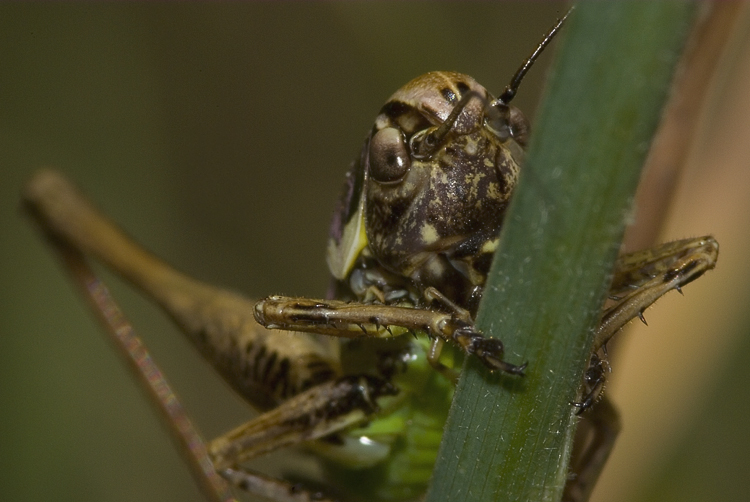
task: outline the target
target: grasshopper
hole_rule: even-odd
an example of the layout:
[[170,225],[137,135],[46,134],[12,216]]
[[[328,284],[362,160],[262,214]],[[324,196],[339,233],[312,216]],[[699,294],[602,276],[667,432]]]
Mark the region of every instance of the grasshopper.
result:
[[[277,501],[331,500],[324,495],[243,468],[241,463],[277,449],[302,444],[328,460],[332,478],[346,468],[355,472],[341,476],[343,493],[352,494],[362,485],[373,486],[371,499],[402,500],[418,498],[428,481],[461,359],[474,356],[491,369],[522,379],[526,362],[506,361],[501,341],[486,338],[472,326],[506,208],[521,168],[530,125],[521,112],[510,104],[525,73],[562,24],[561,20],[523,65],[497,100],[468,75],[438,71],[418,77],[395,93],[382,108],[360,154],[349,171],[331,226],[327,259],[332,278],[328,298],[315,300],[275,296],[256,302],[187,277],[144,250],[89,204],[65,178],[52,171],[42,171],[28,184],[24,201],[77,279],[94,285],[81,257],[89,254],[125,277],[164,308],[231,386],[263,413],[259,417],[208,443],[206,456],[212,464],[207,471],[257,495]],[[610,292],[612,303],[604,310],[577,406],[581,411],[609,405],[601,395],[605,377],[604,345],[623,326],[666,292],[682,287],[715,266],[719,246],[710,236],[665,244],[654,249],[622,256],[617,262]],[[617,428],[611,425],[592,446],[597,454],[610,448]],[[591,482],[589,472],[598,472],[602,464],[584,465],[575,482]],[[98,304],[103,316],[112,320],[105,304]],[[323,340],[300,332],[335,337]]]

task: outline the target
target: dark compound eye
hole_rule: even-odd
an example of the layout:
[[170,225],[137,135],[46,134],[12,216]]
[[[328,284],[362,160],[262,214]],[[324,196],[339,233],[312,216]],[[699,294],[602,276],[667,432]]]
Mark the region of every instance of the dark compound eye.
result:
[[504,105],[495,105],[493,106],[489,106],[485,111],[485,126],[503,142],[508,140],[512,135],[509,120],[510,111],[508,106]]
[[506,141],[511,137],[520,145],[525,148],[527,144],[530,130],[529,122],[523,114],[517,107],[498,104],[493,106],[489,106],[485,111],[485,126],[497,136],[502,141]]
[[410,167],[411,161],[404,140],[402,133],[396,128],[387,127],[378,131],[373,137],[370,142],[369,153],[369,168],[371,177],[375,180],[382,183],[386,183],[399,181],[406,173]]
[[523,147],[526,147],[528,142],[530,131],[530,125],[528,120],[522,112],[517,108],[511,105],[510,110],[510,126],[512,135],[516,142]]

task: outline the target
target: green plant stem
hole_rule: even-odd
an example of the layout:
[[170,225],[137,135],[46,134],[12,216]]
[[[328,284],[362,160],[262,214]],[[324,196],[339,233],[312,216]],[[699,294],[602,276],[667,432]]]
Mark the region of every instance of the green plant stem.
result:
[[692,21],[696,5],[688,2],[588,2],[578,6],[563,29],[561,45],[524,169],[511,205],[477,320],[484,333],[504,340],[507,360],[515,364],[530,362],[524,378],[489,373],[471,358],[459,383],[427,501],[558,501],[566,480],[576,421],[574,405],[592,345],[592,334],[606,296],[608,278],[618,249],[641,169],[661,113],[673,72]]

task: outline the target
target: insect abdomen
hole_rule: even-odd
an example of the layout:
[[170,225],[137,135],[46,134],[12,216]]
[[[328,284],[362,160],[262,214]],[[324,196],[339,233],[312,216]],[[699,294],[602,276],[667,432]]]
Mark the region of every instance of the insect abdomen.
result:
[[[368,501],[401,501],[418,499],[425,492],[433,470],[454,390],[454,383],[437,371],[427,362],[425,352],[427,340],[413,341],[406,371],[394,376],[393,381],[407,397],[397,409],[377,417],[364,427],[351,432],[351,436],[362,442],[370,441],[390,444],[390,452],[383,461],[371,467],[352,470],[351,465],[333,466],[329,469],[332,475],[337,478],[337,486],[341,486],[353,500],[357,500],[357,493],[369,493]],[[444,356],[449,366],[454,355],[452,348],[446,347]]]

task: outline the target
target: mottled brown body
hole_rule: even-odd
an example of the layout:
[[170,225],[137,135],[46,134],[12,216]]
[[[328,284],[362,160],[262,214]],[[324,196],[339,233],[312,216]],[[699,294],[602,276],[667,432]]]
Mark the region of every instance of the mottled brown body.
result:
[[[90,273],[81,273],[84,255],[92,256],[113,269],[162,306],[233,388],[264,414],[210,442],[196,457],[201,478],[219,474],[231,483],[267,499],[286,502],[333,501],[325,496],[244,468],[244,461],[283,447],[302,444],[351,471],[342,476],[358,490],[367,477],[377,489],[363,495],[368,500],[413,500],[422,496],[432,471],[462,353],[479,359],[490,369],[521,377],[526,366],[504,362],[503,344],[476,331],[472,322],[523,158],[529,127],[521,112],[508,105],[530,65],[560,27],[561,19],[517,73],[498,101],[471,77],[453,72],[433,72],[411,80],[384,104],[356,162],[352,163],[331,227],[327,258],[334,284],[327,301],[273,296],[255,303],[237,294],[199,282],[179,272],[140,247],[103,216],[57,173],[44,171],[31,180],[24,195],[26,204],[76,280],[88,287]],[[613,335],[666,292],[682,287],[715,266],[719,245],[709,236],[670,243],[648,251],[624,255],[615,266],[610,303],[603,308],[589,367],[583,376],[578,411],[593,408],[586,418],[592,422],[594,433],[583,449],[566,490],[566,500],[586,501],[619,429],[616,411],[606,399],[599,400],[607,368],[604,346]],[[444,342],[454,345],[459,355],[447,365],[440,357]],[[211,500],[234,500],[219,487]],[[400,336],[419,332],[430,336],[428,341]],[[331,335],[331,343],[299,332]],[[112,320],[108,307],[98,307],[101,317]],[[170,390],[162,402],[177,402]],[[181,429],[180,420],[170,418],[173,429]],[[381,343],[371,339],[401,337]],[[185,443],[201,441],[195,433]],[[162,379],[148,388],[165,387]]]
[[[529,126],[519,111],[512,109],[510,127],[494,129],[500,116],[495,99],[471,77],[453,72],[432,72],[413,80],[397,91],[383,107],[356,163],[352,167],[332,228],[330,250],[346,245],[341,239],[341,224],[350,225],[353,220],[362,218],[366,242],[356,242],[362,249],[360,258],[347,270],[328,256],[334,278],[348,280],[355,297],[362,301],[369,285],[356,285],[358,269],[383,269],[377,279],[387,288],[408,290],[413,301],[428,287],[434,287],[458,305],[474,311],[482,290],[508,203],[517,179],[524,153],[522,144]],[[449,129],[437,144],[425,146],[429,138],[458,108],[459,112]],[[352,205],[353,197],[363,202]]]

